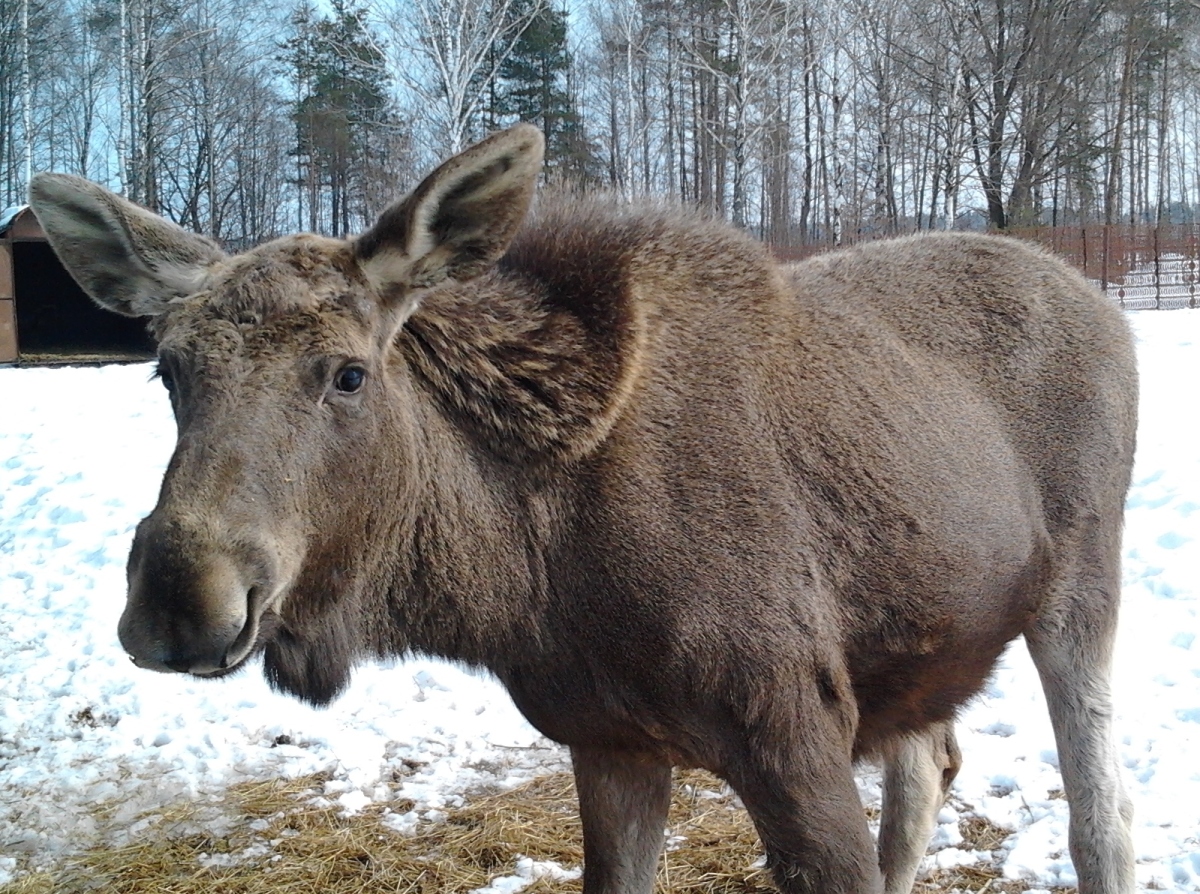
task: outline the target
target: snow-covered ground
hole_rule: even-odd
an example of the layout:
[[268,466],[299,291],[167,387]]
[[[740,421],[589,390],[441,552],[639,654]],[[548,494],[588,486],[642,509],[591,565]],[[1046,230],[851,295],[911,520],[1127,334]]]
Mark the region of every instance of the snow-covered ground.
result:
[[[94,840],[96,807],[107,804],[117,824],[103,827],[135,832],[140,814],[184,796],[212,795],[233,781],[329,770],[327,795],[352,810],[375,800],[413,799],[417,809],[388,820],[399,831],[481,784],[511,781],[566,765],[563,753],[526,725],[496,682],[425,659],[359,670],[350,692],[327,710],[315,710],[270,692],[256,671],[211,683],[139,671],[130,664],[116,640],[116,623],[124,601],[124,561],[135,522],[151,508],[174,438],[165,392],[146,366],[0,370],[0,882],[25,868],[44,865]],[[1131,314],[1139,341],[1143,394],[1138,456],[1127,516],[1123,614],[1115,681],[1118,745],[1136,808],[1135,837],[1142,888],[1200,892],[1200,398],[1200,310]],[[1054,745],[1034,671],[1020,643],[1011,648],[989,687],[963,714],[959,734],[966,762],[935,840],[934,862],[944,865],[981,858],[959,849],[956,815],[968,810],[1014,830],[1003,859],[1006,874],[1042,886],[1074,883],[1066,848],[1067,805],[1060,797]],[[877,788],[869,772],[862,783],[869,799]]]

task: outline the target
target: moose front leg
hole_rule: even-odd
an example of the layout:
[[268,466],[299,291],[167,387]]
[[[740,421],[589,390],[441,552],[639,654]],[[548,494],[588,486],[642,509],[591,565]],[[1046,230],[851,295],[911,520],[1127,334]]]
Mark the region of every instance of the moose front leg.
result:
[[664,831],[671,790],[671,765],[652,755],[601,749],[574,747],[571,751],[584,835],[584,894],[651,894],[664,839]]
[[881,894],[883,882],[847,756],[844,773],[817,780],[786,767],[760,767],[749,773],[741,771],[730,775],[730,780],[746,806],[763,843],[768,863],[778,887],[785,894]]

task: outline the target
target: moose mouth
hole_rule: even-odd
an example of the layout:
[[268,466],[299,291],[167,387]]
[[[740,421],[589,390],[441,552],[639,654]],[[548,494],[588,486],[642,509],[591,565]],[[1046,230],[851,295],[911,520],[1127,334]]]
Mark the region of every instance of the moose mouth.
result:
[[119,624],[119,638],[136,667],[161,672],[182,673],[204,678],[219,678],[238,671],[275,639],[284,623],[277,609],[280,593],[272,589],[253,586],[246,595],[244,620],[236,626],[211,626],[201,623],[189,623],[177,616],[173,621],[165,614],[146,610],[146,601],[131,600]]
[[[276,636],[283,623],[279,614],[269,608],[259,616],[251,616],[242,631],[223,657],[220,666],[216,668],[208,668],[188,666],[186,662],[167,662],[166,666],[170,671],[188,674],[195,677],[207,679],[215,679],[235,674],[244,668],[251,660],[264,651],[267,646]],[[135,657],[134,663],[142,666]]]

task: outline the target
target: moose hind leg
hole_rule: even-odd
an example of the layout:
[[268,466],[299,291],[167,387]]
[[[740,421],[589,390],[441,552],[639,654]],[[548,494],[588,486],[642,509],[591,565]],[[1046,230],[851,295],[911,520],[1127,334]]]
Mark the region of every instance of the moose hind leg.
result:
[[961,766],[961,754],[958,748],[953,723],[948,721],[904,737],[892,745],[884,759],[883,797],[879,838],[879,859],[884,878],[884,894],[909,894],[936,824],[937,815]]
[[664,841],[664,833],[671,792],[671,766],[654,756],[604,749],[572,748],[571,753],[579,799],[584,841],[584,894],[651,894]]
[[1096,535],[1077,552],[1076,563],[1051,592],[1046,605],[1026,634],[1026,641],[1041,678],[1056,739],[1059,761],[1070,812],[1069,843],[1081,894],[1130,894],[1135,890],[1134,859],[1131,837],[1132,805],[1123,788],[1112,732],[1113,710],[1109,682],[1112,646],[1115,635],[1120,582],[1118,534]]

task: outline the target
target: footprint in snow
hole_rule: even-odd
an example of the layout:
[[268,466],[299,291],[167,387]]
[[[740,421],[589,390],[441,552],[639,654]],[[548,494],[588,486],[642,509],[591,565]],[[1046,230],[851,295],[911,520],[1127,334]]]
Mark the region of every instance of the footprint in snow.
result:
[[1157,538],[1156,542],[1162,549],[1174,550],[1190,542],[1192,538],[1181,535],[1172,531],[1164,534]]

